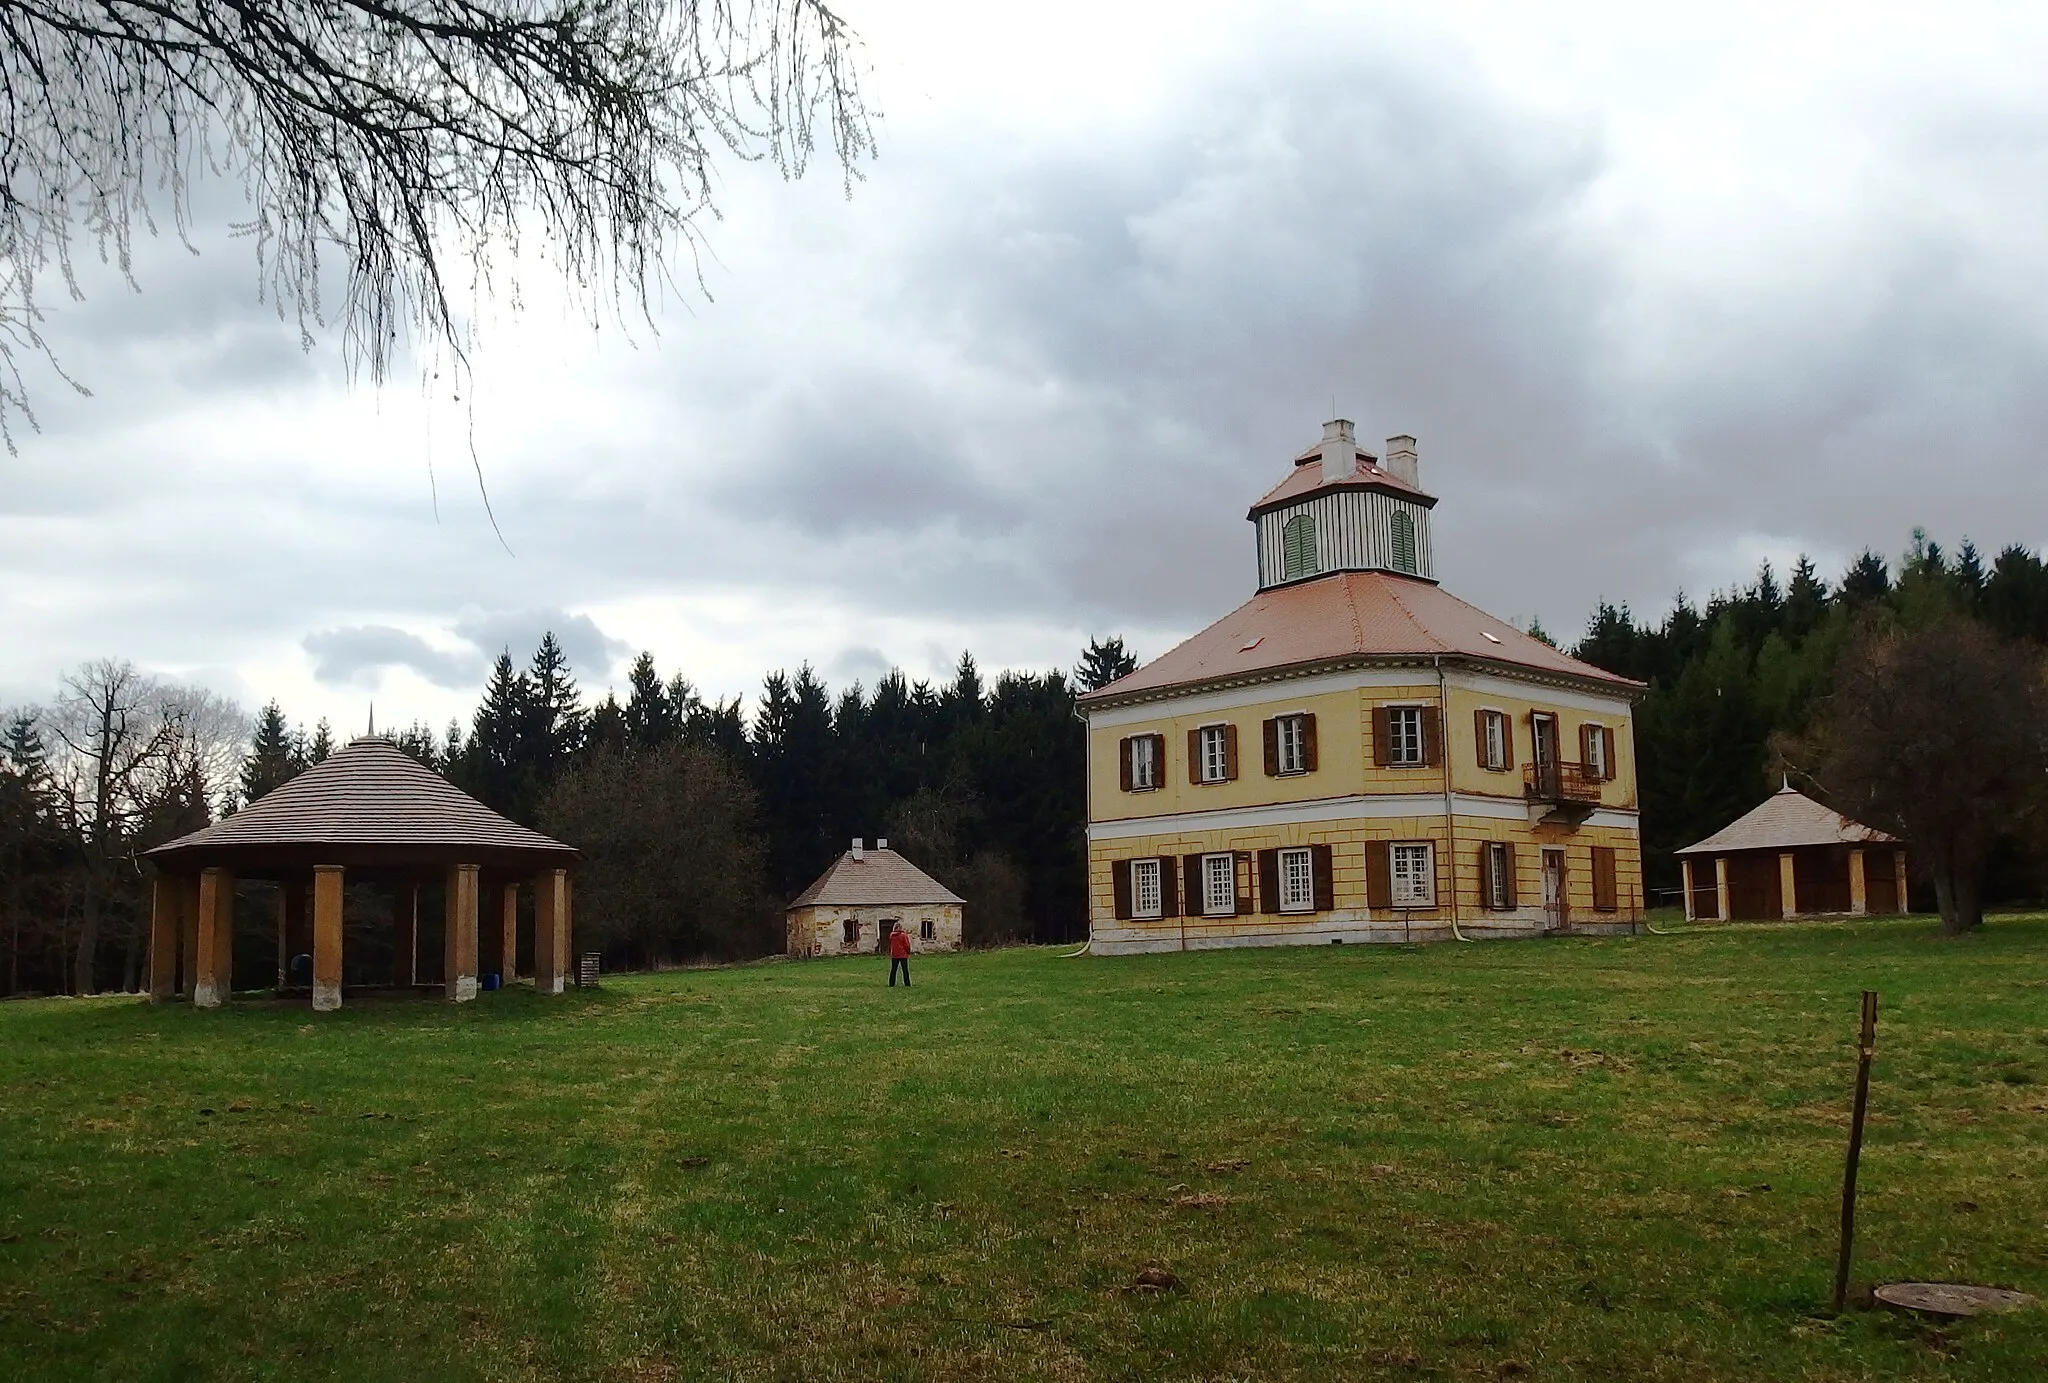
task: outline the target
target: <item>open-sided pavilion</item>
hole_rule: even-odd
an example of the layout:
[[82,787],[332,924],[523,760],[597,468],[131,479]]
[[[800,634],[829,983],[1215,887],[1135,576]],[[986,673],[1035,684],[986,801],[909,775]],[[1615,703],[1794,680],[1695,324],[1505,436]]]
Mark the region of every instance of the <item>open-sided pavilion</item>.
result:
[[422,886],[439,880],[445,901],[443,982],[448,1000],[468,1001],[479,991],[479,898],[494,897],[498,904],[481,939],[486,972],[513,979],[518,961],[518,889],[529,884],[534,892],[533,979],[539,993],[561,994],[570,962],[571,871],[581,852],[500,816],[398,748],[392,740],[374,735],[356,740],[239,813],[147,852],[155,873],[149,955],[152,1000],[166,1003],[181,992],[199,1007],[217,1007],[230,997],[237,879],[270,880],[278,885],[278,988],[285,990],[290,959],[310,933],[312,1007],[327,1012],[342,1002],[344,884],[363,881],[393,890],[393,986],[411,988],[418,980],[419,900]]
[[1687,920],[1755,920],[1842,915],[1882,915],[1907,910],[1905,852],[1898,838],[1854,821],[1791,788],[1788,782],[1780,791],[1715,834],[1676,852],[1682,867]]

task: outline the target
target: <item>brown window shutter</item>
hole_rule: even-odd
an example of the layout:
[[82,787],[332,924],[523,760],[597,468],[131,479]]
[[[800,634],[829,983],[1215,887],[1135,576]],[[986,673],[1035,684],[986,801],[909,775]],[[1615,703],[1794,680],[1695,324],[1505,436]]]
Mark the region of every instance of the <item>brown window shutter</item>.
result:
[[1279,731],[1280,723],[1278,718],[1268,718],[1262,724],[1263,739],[1264,771],[1267,777],[1277,776],[1279,772]]
[[1201,732],[1198,728],[1188,731],[1188,777],[1191,785],[1199,785],[1202,781],[1201,746]]
[[1184,896],[1182,915],[1192,918],[1205,915],[1205,887],[1202,869],[1202,856],[1197,853],[1183,856],[1181,863],[1182,883]]
[[1487,751],[1487,738],[1488,712],[1482,709],[1474,712],[1476,762],[1480,768],[1489,769],[1496,767],[1489,761]]
[[1258,902],[1259,911],[1268,914],[1280,913],[1279,851],[1270,849],[1257,852],[1256,858]]
[[1133,753],[1134,739],[1126,737],[1119,741],[1119,782],[1121,791],[1128,792],[1133,791]]
[[1326,844],[1313,844],[1309,847],[1311,855],[1314,911],[1326,912],[1334,909],[1334,880],[1332,856],[1332,848]]
[[1304,771],[1315,772],[1318,766],[1317,718],[1312,712],[1302,716],[1302,741]]
[[1374,761],[1377,766],[1384,768],[1391,766],[1391,748],[1390,707],[1377,706],[1372,709],[1372,733],[1374,748]]
[[1112,862],[1113,913],[1116,920],[1130,920],[1133,914],[1131,864],[1130,860],[1117,860]]
[[1516,880],[1517,876],[1516,853],[1514,842],[1505,842],[1503,854],[1506,877],[1505,896],[1506,906],[1511,909],[1518,907]]
[[1176,859],[1172,856],[1165,856],[1160,858],[1162,918],[1175,918],[1183,915],[1179,906],[1179,890],[1176,875]]
[[1599,729],[1603,739],[1604,780],[1612,780],[1616,775],[1615,742],[1612,728],[1603,726]]
[[1478,847],[1478,873],[1482,907],[1488,909],[1494,908],[1494,853],[1492,843],[1482,841]]
[[1251,911],[1250,876],[1252,858],[1249,852],[1233,852],[1233,916],[1243,916]]
[[1166,773],[1167,769],[1166,736],[1156,733],[1148,736],[1154,743],[1153,758],[1153,769],[1154,773],[1153,784],[1155,788],[1163,788],[1167,783]]
[[1512,715],[1502,713],[1501,718],[1502,737],[1505,762],[1504,767],[1511,770],[1516,767],[1516,762],[1513,733],[1515,721]]
[[1368,907],[1376,909],[1391,909],[1391,862],[1390,843],[1383,841],[1366,842],[1365,851]]
[[1224,776],[1226,781],[1235,781],[1238,777],[1238,731],[1234,722],[1223,727],[1224,737]]
[[1443,730],[1438,708],[1433,707],[1422,707],[1420,716],[1422,733],[1423,767],[1438,767],[1442,762],[1442,746]]
[[1611,912],[1617,909],[1615,851],[1610,847],[1595,846],[1591,848],[1593,896],[1594,906],[1597,911]]

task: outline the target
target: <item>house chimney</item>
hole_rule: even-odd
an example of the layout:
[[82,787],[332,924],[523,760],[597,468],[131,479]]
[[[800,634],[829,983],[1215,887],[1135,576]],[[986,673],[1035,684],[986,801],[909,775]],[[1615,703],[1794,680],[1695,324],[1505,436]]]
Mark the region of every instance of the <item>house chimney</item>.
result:
[[1417,448],[1416,439],[1412,436],[1400,435],[1387,438],[1385,458],[1382,463],[1383,469],[1411,488],[1420,490]]
[[864,842],[862,838],[854,838],[851,843],[850,855],[855,862],[860,862],[864,860]]
[[877,838],[875,847],[877,851],[888,850],[888,842],[887,838]]
[[1321,478],[1326,483],[1354,474],[1358,461],[1353,422],[1344,418],[1326,422],[1321,447]]

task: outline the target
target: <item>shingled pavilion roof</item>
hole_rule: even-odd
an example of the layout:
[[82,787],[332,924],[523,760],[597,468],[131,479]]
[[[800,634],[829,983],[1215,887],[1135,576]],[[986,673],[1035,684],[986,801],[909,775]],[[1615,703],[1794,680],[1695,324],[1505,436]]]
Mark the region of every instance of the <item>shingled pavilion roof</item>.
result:
[[484,865],[523,865],[565,867],[581,856],[577,850],[501,816],[398,748],[390,738],[371,736],[355,740],[325,760],[228,818],[146,852],[158,866],[182,869],[232,862],[239,872],[260,876],[263,867],[292,868],[316,862],[354,867],[419,864],[455,858]]
[[1757,849],[1787,850],[1813,846],[1896,843],[1898,838],[1856,822],[1793,789],[1788,784],[1757,807],[1713,835],[1673,853],[1680,855],[1718,855]]
[[840,907],[963,904],[963,900],[892,849],[882,848],[843,853],[823,874],[789,904],[788,910],[812,906],[836,906]]

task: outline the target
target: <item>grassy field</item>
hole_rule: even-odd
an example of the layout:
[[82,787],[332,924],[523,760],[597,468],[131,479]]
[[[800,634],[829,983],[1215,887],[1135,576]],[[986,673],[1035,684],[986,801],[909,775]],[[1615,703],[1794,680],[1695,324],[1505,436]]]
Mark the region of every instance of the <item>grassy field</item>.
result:
[[[1418,949],[1346,947],[1089,960],[1037,949],[919,960],[914,991],[884,989],[881,960],[782,963],[621,979],[556,1001],[510,991],[461,1008],[389,1001],[325,1016],[255,1002],[213,1015],[116,999],[0,1004],[0,1378],[1240,1378],[2013,1379],[2048,1376],[2048,1307],[1941,1329],[1877,1310],[1825,1317],[1860,988],[1884,993],[1860,1223],[1858,1279],[1963,1279],[2048,1293],[2048,921],[2034,917],[1944,942],[1926,919]],[[1177,1289],[1128,1291],[1148,1264],[1171,1270]]]

